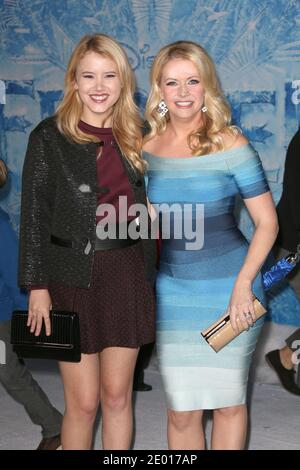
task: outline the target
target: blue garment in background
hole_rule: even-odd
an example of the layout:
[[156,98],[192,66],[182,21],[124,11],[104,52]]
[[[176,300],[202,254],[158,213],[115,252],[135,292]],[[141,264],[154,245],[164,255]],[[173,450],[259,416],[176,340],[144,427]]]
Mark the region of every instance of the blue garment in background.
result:
[[[288,261],[287,257],[283,257],[283,258],[279,260],[267,271],[263,275],[263,284],[265,291],[269,289],[276,284],[285,278],[293,269],[297,263],[296,261]],[[295,256],[294,258],[292,255],[288,258],[294,260]],[[298,256],[297,259],[298,261]]]
[[11,319],[12,311],[18,309],[27,309],[28,301],[28,297],[26,292],[19,289],[17,282],[18,264],[18,240],[16,234],[11,226],[8,214],[0,208],[0,321],[6,321]]
[[[276,322],[274,323],[280,324],[300,326],[300,302],[293,288],[291,287],[286,279],[283,279],[273,285],[272,285],[270,289],[266,291],[267,306],[268,310],[266,316],[266,320]],[[276,263],[273,253],[271,252],[268,256],[262,268],[262,274],[270,270]]]

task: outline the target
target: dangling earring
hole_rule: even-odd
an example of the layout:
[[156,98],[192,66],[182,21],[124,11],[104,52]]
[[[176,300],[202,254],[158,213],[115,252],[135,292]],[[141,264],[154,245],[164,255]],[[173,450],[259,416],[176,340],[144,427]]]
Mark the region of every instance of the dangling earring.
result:
[[201,109],[203,113],[207,112],[207,107],[205,106],[204,105]]
[[161,100],[158,106],[158,111],[161,117],[164,117],[167,112],[169,111],[167,106],[164,100]]

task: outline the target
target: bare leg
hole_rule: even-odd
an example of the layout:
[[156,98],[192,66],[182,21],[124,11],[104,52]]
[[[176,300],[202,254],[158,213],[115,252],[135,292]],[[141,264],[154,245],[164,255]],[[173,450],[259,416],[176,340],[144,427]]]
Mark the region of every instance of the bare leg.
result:
[[245,445],[247,429],[247,409],[246,404],[232,407],[222,408],[214,410],[213,423],[211,446],[212,450],[243,450]]
[[132,410],[132,387],[134,370],[139,349],[112,347],[103,350],[100,355],[101,385],[102,430],[102,435],[103,449],[112,449],[128,450],[131,444],[133,423]]
[[183,412],[168,410],[168,441],[169,449],[186,450],[202,450],[205,448],[205,444],[202,421],[203,414],[202,410],[189,411]]
[[64,388],[66,408],[62,426],[62,446],[63,450],[89,450],[91,446],[93,431],[93,426],[99,403],[99,353],[95,354],[82,354],[80,363],[75,363],[59,362]]

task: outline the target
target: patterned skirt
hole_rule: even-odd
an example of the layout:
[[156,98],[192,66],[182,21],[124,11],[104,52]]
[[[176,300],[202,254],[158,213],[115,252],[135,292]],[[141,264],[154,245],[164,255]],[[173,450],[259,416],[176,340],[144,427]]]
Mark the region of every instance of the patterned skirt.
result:
[[104,251],[95,251],[91,283],[90,288],[76,288],[63,285],[50,285],[49,290],[53,309],[60,310],[74,311],[78,313],[80,322],[81,346],[81,352],[88,354],[100,352],[106,347],[118,347],[137,348],[144,344],[155,342],[155,307],[154,292],[152,287],[146,278],[143,255],[142,243],[138,242],[132,246]]

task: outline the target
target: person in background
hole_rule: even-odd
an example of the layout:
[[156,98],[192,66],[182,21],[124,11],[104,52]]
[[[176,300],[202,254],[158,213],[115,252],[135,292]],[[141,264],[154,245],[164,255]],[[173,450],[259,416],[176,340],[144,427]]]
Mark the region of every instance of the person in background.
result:
[[[5,357],[4,363],[0,363],[0,382],[12,398],[22,405],[29,416],[32,422],[42,428],[42,439],[36,450],[55,450],[61,445],[60,435],[62,420],[62,415],[50,402],[45,393],[34,379],[22,359],[17,356],[10,343],[11,325],[11,318],[13,310],[22,309],[27,309],[28,297],[25,292],[21,292],[17,285],[17,274],[18,242],[17,237],[9,221],[9,216],[0,207],[0,322],[0,340],[4,342],[5,346]],[[3,160],[0,160],[0,188],[4,186],[8,175],[7,168]]]
[[[292,252],[296,252],[298,247],[300,255],[300,207],[299,209],[300,195],[300,128],[293,137],[288,147],[285,163],[282,195],[277,207],[277,211],[279,223],[279,232],[273,252],[278,260]],[[269,364],[275,371],[283,387],[291,393],[300,396],[300,367],[296,378],[294,368],[296,359],[297,363],[300,355],[300,328],[297,328],[285,341],[286,345],[280,349],[272,350],[266,354],[266,359]],[[287,277],[288,281],[295,291],[300,302],[300,262]]]
[[144,382],[145,369],[148,367],[153,349],[154,343],[150,343],[141,347],[139,353],[137,360],[134,374],[133,389],[135,391],[151,391],[153,386]]

